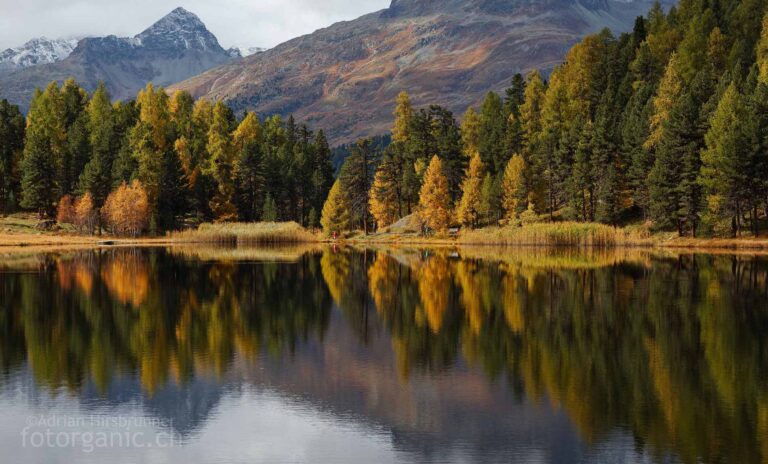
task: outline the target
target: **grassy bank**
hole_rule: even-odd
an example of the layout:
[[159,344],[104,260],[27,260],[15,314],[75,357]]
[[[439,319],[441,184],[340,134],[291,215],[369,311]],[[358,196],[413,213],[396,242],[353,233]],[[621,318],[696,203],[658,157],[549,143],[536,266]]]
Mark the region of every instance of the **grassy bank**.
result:
[[208,223],[202,224],[196,229],[170,233],[167,237],[172,243],[198,243],[221,244],[252,245],[288,243],[304,243],[317,242],[321,240],[320,236],[306,229],[294,222],[285,222],[283,223],[226,223],[216,224]]
[[470,245],[538,246],[608,247],[625,246],[649,246],[654,243],[648,231],[641,229],[625,229],[594,223],[559,222],[557,223],[540,223],[527,225],[523,227],[491,227],[474,230],[463,231],[458,238],[458,243]]
[[[364,235],[359,232],[349,234],[338,242],[411,246],[452,246],[457,245],[478,246],[617,247],[684,248],[703,250],[768,250],[768,237],[752,238],[701,238],[679,237],[673,232],[651,234],[646,226],[620,228],[594,223],[556,222],[531,224],[520,227],[490,227],[474,230],[463,230],[458,235],[424,236],[407,229],[389,228],[379,233]],[[170,233],[163,237],[145,237],[133,238],[79,235],[69,226],[53,231],[43,231],[35,229],[38,222],[33,216],[15,215],[0,218],[0,247],[38,247],[42,246],[79,247],[106,245],[166,245],[187,244],[242,245],[297,244],[327,242],[332,241],[321,234],[307,230],[295,222],[277,223],[225,223],[219,224],[205,223],[194,229]]]

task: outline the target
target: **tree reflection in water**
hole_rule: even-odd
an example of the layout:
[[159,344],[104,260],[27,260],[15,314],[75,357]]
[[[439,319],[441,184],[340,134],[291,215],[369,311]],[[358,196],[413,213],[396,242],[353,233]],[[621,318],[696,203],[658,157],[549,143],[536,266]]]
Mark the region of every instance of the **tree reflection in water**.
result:
[[261,355],[290,362],[299,343],[334,344],[324,337],[335,307],[364,350],[372,330],[388,334],[403,386],[414,372],[434,374],[450,370],[461,364],[483,371],[488,383],[504,380],[513,395],[548,403],[566,412],[586,442],[595,443],[617,428],[630,430],[638,444],[661,457],[671,453],[686,461],[768,462],[768,258],[757,256],[686,254],[653,255],[637,251],[517,250],[513,252],[486,249],[436,250],[204,250],[159,249],[117,249],[44,255],[33,260],[23,272],[5,271],[0,282],[0,364],[5,374],[28,364],[37,384],[52,390],[62,387],[76,393],[88,381],[105,391],[116,373],[136,374],[148,397],[170,382],[181,386],[198,376],[222,378],[238,359],[255,364]]

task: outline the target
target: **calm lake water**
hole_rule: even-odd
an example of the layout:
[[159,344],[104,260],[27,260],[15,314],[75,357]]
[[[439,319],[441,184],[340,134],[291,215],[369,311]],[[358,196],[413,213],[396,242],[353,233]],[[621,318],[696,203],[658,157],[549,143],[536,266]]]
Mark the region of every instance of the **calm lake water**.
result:
[[694,462],[768,463],[768,258],[754,256],[528,249],[395,250],[151,248],[0,256],[0,461],[11,463],[299,463]]

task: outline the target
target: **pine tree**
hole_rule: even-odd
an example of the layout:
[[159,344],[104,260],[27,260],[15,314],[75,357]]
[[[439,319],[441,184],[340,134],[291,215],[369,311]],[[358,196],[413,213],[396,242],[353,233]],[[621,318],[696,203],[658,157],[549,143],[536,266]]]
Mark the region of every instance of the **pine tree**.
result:
[[0,212],[6,213],[13,211],[15,198],[19,197],[20,179],[20,166],[24,144],[25,123],[24,118],[17,106],[9,104],[4,98],[0,103]]
[[422,221],[430,230],[438,232],[443,232],[448,228],[451,214],[450,211],[450,199],[447,180],[442,171],[442,164],[439,158],[435,154],[432,158],[426,170],[419,197],[419,215]]
[[482,196],[482,184],[485,172],[484,166],[479,154],[475,154],[471,158],[464,181],[462,185],[463,195],[457,207],[457,218],[458,222],[465,226],[473,228],[477,226],[480,220]]
[[327,199],[323,207],[321,219],[321,225],[325,233],[329,235],[336,233],[341,233],[349,229],[350,225],[350,211],[346,196],[342,190],[342,183],[338,179],[333,185],[330,191]]
[[256,141],[252,141],[240,148],[240,156],[237,163],[236,176],[236,205],[240,218],[245,221],[255,221],[260,215],[264,197],[265,182],[264,175],[263,156],[261,150],[261,145]]
[[320,211],[327,196],[334,182],[335,172],[332,162],[332,153],[329,147],[327,139],[323,130],[321,128],[315,137],[314,144],[314,173],[312,179],[314,197],[312,201],[312,206],[316,211]]
[[479,120],[479,140],[478,149],[484,164],[491,174],[494,175],[498,172],[503,171],[509,155],[506,149],[506,128],[508,119],[505,113],[501,99],[495,92],[489,92],[486,96],[480,111]]
[[593,161],[594,145],[593,140],[595,128],[592,123],[588,122],[582,130],[579,142],[575,153],[573,166],[571,176],[569,180],[569,186],[570,198],[569,203],[581,221],[593,221],[595,208],[595,182],[593,168]]
[[27,119],[26,137],[22,165],[22,178],[21,183],[22,191],[21,206],[38,212],[41,217],[53,217],[60,190],[58,182],[60,170],[65,149],[65,131],[63,125],[63,114],[59,89],[54,82],[46,88],[45,92],[36,91],[31,103]]
[[275,222],[278,217],[277,211],[277,207],[274,199],[269,192],[267,193],[265,198],[264,205],[262,209],[262,221],[267,222]]
[[[650,213],[656,227],[660,229],[675,229],[683,236],[686,224],[693,233],[696,228],[698,212],[695,204],[687,204],[689,211],[685,211],[684,197],[687,193],[683,188],[692,186],[688,183],[698,172],[698,165],[689,165],[691,159],[696,159],[701,148],[701,135],[699,129],[698,108],[694,99],[690,92],[686,92],[673,106],[666,120],[662,138],[659,142],[655,164],[649,176],[650,204]],[[692,197],[689,201],[696,202]]]
[[77,186],[79,177],[85,165],[91,157],[91,150],[89,144],[89,130],[88,117],[85,111],[88,100],[88,96],[84,89],[80,88],[72,78],[66,80],[60,91],[61,119],[66,139],[66,146],[61,157],[57,181],[61,193],[72,193]]
[[112,187],[113,153],[114,121],[110,99],[105,86],[101,83],[92,97],[87,107],[87,113],[90,137],[90,145],[92,153],[83,173],[80,177],[80,190],[90,192],[97,208],[101,208]]
[[234,169],[235,205],[241,220],[250,221],[255,221],[259,216],[263,205],[265,185],[263,155],[262,150],[263,136],[260,123],[255,113],[248,112],[232,135],[233,140],[232,147],[237,156]]
[[235,220],[237,216],[237,212],[234,202],[235,191],[234,180],[234,150],[231,143],[232,116],[231,111],[223,102],[219,101],[214,105],[212,122],[209,128],[207,150],[210,155],[210,161],[208,165],[208,170],[203,172],[210,175],[215,180],[217,189],[209,204],[216,221],[223,222]]
[[370,139],[365,139],[357,142],[352,149],[351,155],[346,159],[339,176],[342,190],[347,198],[352,222],[362,225],[363,233],[368,234],[369,222],[369,197],[372,173],[372,168],[375,158]]
[[703,165],[701,169],[700,181],[706,192],[710,225],[715,226],[717,221],[730,217],[735,235],[740,235],[742,227],[742,215],[750,209],[750,201],[753,194],[748,177],[752,171],[754,149],[750,145],[750,141],[748,124],[752,121],[744,98],[740,93],[735,83],[730,83],[710,121],[710,130],[705,134],[706,148],[701,155]]
[[[173,230],[178,226],[179,218],[187,211],[186,194],[186,181],[179,157],[175,150],[169,146],[162,155],[159,183],[157,211],[157,216],[156,223],[160,230]],[[236,211],[230,214],[236,214]]]
[[525,162],[521,155],[514,155],[507,164],[503,175],[502,192],[502,203],[505,213],[505,217],[509,220],[515,220],[525,205],[527,194],[525,190],[525,182],[524,178],[525,166]]
[[448,181],[450,194],[452,201],[456,201],[461,195],[460,185],[466,168],[467,160],[462,149],[461,132],[452,112],[439,106],[433,104],[430,108],[431,126],[431,135],[434,140],[435,153],[439,153],[443,167],[443,171]]

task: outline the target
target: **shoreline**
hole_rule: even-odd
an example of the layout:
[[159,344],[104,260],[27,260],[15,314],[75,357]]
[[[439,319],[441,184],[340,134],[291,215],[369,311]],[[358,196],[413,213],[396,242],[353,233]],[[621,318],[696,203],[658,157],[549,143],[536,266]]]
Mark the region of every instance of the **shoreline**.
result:
[[224,243],[191,237],[148,237],[126,238],[105,236],[59,235],[51,233],[29,234],[0,233],[0,252],[13,248],[30,250],[37,247],[54,248],[99,248],[135,246],[140,247],[155,246],[202,245],[276,246],[314,243],[330,245],[382,245],[412,247],[430,246],[453,247],[539,248],[544,247],[552,248],[641,249],[682,249],[702,251],[711,250],[752,251],[768,251],[768,238],[700,238],[678,237],[667,239],[660,237],[652,237],[647,240],[606,245],[602,244],[561,244],[525,242],[511,244],[491,241],[479,243],[463,241],[461,237],[446,238],[438,237],[433,238],[401,235],[381,234],[374,234],[367,236],[357,236],[335,240],[323,238],[300,241],[291,240],[283,241],[278,240],[268,243]]

